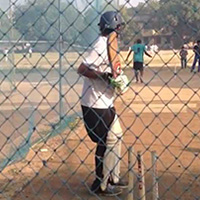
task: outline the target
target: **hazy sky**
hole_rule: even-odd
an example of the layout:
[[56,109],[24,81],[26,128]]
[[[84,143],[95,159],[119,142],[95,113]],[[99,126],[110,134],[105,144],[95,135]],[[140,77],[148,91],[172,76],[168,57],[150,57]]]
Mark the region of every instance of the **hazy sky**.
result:
[[119,3],[122,4],[126,3],[126,4],[132,6],[137,6],[139,2],[144,2],[144,0],[129,0],[129,1],[129,3],[127,3],[128,1],[128,0],[119,0]]
[[[144,0],[115,0],[117,1],[121,4],[126,4],[128,7],[137,6],[139,2],[144,2]],[[8,8],[9,2],[9,0],[0,0],[0,8],[4,10]],[[81,2],[90,2],[90,1],[92,2],[93,0],[76,0],[77,3],[78,1],[79,6],[81,6]],[[10,1],[19,3],[23,3],[26,1],[24,0],[11,0]],[[76,1],[74,0],[69,0],[72,1]],[[36,0],[39,1],[41,0]],[[62,0],[64,1],[66,0]],[[101,0],[97,0],[99,1]],[[127,3],[128,2],[130,3]]]

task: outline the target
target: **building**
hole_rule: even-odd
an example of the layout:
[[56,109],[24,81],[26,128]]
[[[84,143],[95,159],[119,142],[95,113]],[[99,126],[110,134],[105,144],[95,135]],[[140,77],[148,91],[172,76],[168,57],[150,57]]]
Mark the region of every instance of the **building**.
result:
[[153,25],[151,24],[155,24],[155,21],[153,21],[154,19],[149,15],[138,15],[133,18],[133,19],[139,28],[141,37],[145,44],[149,46],[153,45],[157,45],[159,48],[160,49],[168,49],[173,48],[173,41],[171,40],[173,33],[170,27],[168,26],[167,26],[160,28],[153,28]]

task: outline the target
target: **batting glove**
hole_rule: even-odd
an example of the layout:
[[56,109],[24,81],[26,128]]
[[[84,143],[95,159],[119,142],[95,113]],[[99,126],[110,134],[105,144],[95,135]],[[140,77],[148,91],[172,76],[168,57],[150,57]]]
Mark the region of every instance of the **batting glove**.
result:
[[100,77],[102,79],[109,84],[110,84],[112,77],[113,76],[112,73],[107,72],[103,73]]

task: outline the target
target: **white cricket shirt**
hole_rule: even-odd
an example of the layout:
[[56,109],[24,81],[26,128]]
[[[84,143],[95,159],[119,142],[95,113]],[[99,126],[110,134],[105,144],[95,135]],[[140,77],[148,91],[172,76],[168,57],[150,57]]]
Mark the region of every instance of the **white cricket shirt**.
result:
[[[94,108],[105,109],[113,106],[114,95],[114,91],[112,87],[99,78],[95,79],[90,79],[86,77],[84,77],[84,81],[83,88],[82,92],[81,105]],[[111,69],[108,64],[109,64],[108,58],[107,47],[107,37],[101,36],[100,36],[95,43],[92,49],[89,53],[85,58],[83,62],[86,65],[90,68],[97,71],[104,72],[111,72]]]

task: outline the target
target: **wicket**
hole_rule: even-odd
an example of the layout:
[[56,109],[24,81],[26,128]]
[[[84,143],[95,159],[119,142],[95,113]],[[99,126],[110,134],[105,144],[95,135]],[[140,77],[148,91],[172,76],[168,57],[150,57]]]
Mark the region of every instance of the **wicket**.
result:
[[157,171],[157,158],[156,151],[152,151],[151,153],[152,157],[152,177],[153,181],[152,186],[152,200],[157,200],[159,199],[158,188],[158,183],[157,176],[158,178]]
[[138,169],[138,198],[141,200],[146,200],[145,193],[145,179],[144,172],[143,157],[141,151],[138,151],[137,153]]
[[134,198],[134,162],[135,164],[134,160],[134,156],[133,147],[129,147],[128,152],[128,171],[129,169],[128,178],[129,182],[128,187],[128,200],[133,200]]
[[[128,152],[128,166],[129,172],[128,177],[129,181],[128,190],[128,199],[126,200],[135,200],[135,195],[137,192],[137,199],[142,200],[146,200],[145,183],[145,173],[144,166],[143,153],[140,151],[137,152],[137,156],[135,156],[133,147],[129,147]],[[151,166],[152,184],[152,188],[151,186],[152,194],[152,200],[157,200],[159,199],[158,182],[157,163],[157,158],[156,151],[152,151],[151,154]],[[136,162],[137,162],[138,172],[137,179],[135,179],[134,167]],[[136,185],[136,181],[134,180],[137,180],[137,188]],[[134,159],[134,157],[138,158],[136,159]],[[138,191],[134,191],[136,190],[136,187]]]

